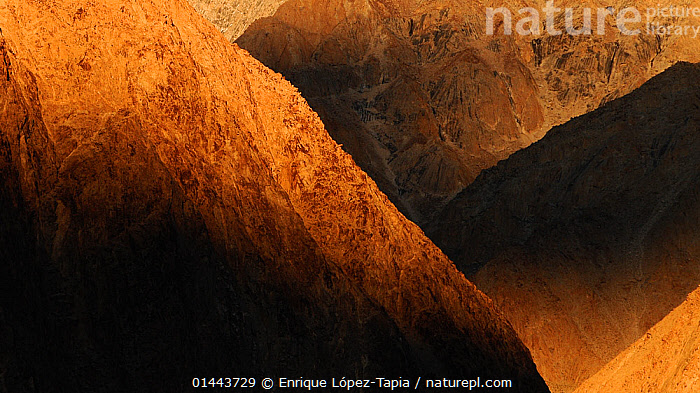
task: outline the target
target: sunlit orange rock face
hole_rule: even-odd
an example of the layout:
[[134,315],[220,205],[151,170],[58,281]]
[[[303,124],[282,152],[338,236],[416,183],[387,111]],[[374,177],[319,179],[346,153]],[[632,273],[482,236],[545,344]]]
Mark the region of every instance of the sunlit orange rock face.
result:
[[9,0],[0,5],[0,76],[0,281],[4,294],[0,307],[2,385],[10,391],[187,391],[193,377],[270,377],[363,378],[420,376],[512,379],[515,392],[548,392],[527,350],[498,311],[411,222],[407,221],[332,138],[293,86],[225,39],[184,0],[147,1],[71,0],[44,2]]
[[624,393],[692,393],[700,391],[700,289],[695,289],[685,301],[632,345],[577,389],[575,393],[619,392]]
[[[254,22],[236,42],[256,57],[291,80],[319,113],[331,133],[407,216],[424,226],[451,257],[498,301],[534,355],[539,368],[554,390],[570,392],[674,308],[697,283],[697,215],[689,210],[697,209],[697,140],[686,120],[696,112],[694,94],[683,83],[696,86],[689,67],[653,84],[664,96],[650,88],[623,103],[553,130],[557,136],[490,173],[476,185],[453,198],[482,171],[543,136],[550,129],[626,95],[679,60],[700,61],[700,39],[687,36],[621,35],[613,18],[605,19],[605,34],[575,37],[568,34],[505,37],[485,35],[485,7],[508,7],[518,21],[518,9],[530,5],[542,11],[546,1],[389,1],[289,0],[273,16]],[[647,7],[700,6],[697,1],[666,2],[584,1],[555,1],[557,8],[573,7],[578,28],[584,7],[618,11],[629,6],[637,7],[646,19]],[[652,18],[654,23],[697,25],[695,19]],[[664,85],[677,76],[680,80],[678,96]],[[555,28],[564,30],[564,14],[559,12]],[[629,124],[627,111],[638,118]]]
[[[529,5],[541,11],[541,21],[545,23],[544,1],[403,1],[288,0],[272,16],[255,21],[236,42],[265,64],[281,73],[297,87],[321,117],[330,133],[372,178],[406,216],[421,224],[427,222],[437,210],[475,179],[479,172],[542,137],[548,129],[628,93],[678,60],[700,61],[700,40],[676,36],[658,37],[647,34],[629,37],[620,33],[612,16],[604,21],[604,34],[588,36],[552,35],[504,36],[497,20],[495,36],[485,34],[485,7],[506,7],[512,11],[514,28],[521,8]],[[576,27],[582,23],[583,7],[621,9],[630,5],[624,2],[556,1],[558,8],[573,7]],[[223,30],[232,23],[211,15],[222,7],[193,0],[200,11]],[[565,18],[562,10],[554,22],[558,30],[564,30]],[[635,4],[643,13],[656,2]],[[227,13],[234,20],[238,14]]]
[[533,354],[537,366],[553,391],[571,391],[640,337],[685,299],[700,283],[700,105],[700,66],[681,63],[660,74],[632,93],[550,131],[545,138],[486,171],[452,201],[428,227],[428,235],[465,271],[470,271],[476,285],[495,300]]

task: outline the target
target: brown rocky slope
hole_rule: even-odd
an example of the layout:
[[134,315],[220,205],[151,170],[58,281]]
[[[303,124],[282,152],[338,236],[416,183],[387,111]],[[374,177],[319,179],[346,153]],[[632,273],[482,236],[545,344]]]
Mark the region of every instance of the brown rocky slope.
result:
[[407,216],[421,223],[447,198],[453,196],[474,179],[480,171],[537,139],[535,134],[543,120],[539,102],[530,98],[536,95],[535,82],[526,67],[512,38],[500,36],[490,40],[481,39],[482,21],[480,4],[463,2],[427,3],[400,1],[291,0],[284,3],[273,16],[254,22],[238,40],[238,44],[271,68],[281,73],[295,85],[319,114],[333,136]]
[[626,348],[683,301],[700,281],[700,123],[700,66],[681,62],[632,93],[550,131],[545,138],[486,171],[446,207],[429,227],[428,234],[464,271],[471,271],[476,285],[495,300],[533,354],[537,366],[553,391],[570,391]]
[[424,375],[513,379],[514,392],[548,391],[527,351],[489,299],[468,282],[416,226],[406,220],[325,131],[319,119],[290,84],[227,41],[183,0],[150,1],[72,0],[33,2],[11,0],[0,5],[1,50],[0,173],[0,278],[3,290],[0,306],[0,389],[4,391],[186,391],[193,377],[246,376],[362,377]]
[[[613,17],[606,18],[604,35],[577,36],[544,34],[533,36],[503,35],[498,27],[495,36],[485,35],[485,7],[508,7],[514,15],[513,24],[519,19],[518,9],[528,5],[542,11],[545,1],[396,1],[288,0],[273,16],[255,21],[236,42],[268,66],[281,73],[297,87],[321,117],[335,140],[346,149],[407,217],[421,224],[428,221],[439,208],[475,179],[479,172],[540,138],[548,129],[628,93],[678,60],[700,61],[699,40],[688,37],[620,34]],[[630,5],[623,1],[556,1],[558,8],[572,7],[579,24],[584,7],[621,9]],[[644,13],[646,7],[661,6],[658,2],[639,2],[634,4]],[[554,22],[562,31],[565,17],[561,11]],[[201,10],[207,16],[213,8],[204,6]]]
[[578,388],[575,393],[613,392],[628,393],[693,393],[700,390],[700,289],[695,289],[685,301],[651,329],[646,334]]

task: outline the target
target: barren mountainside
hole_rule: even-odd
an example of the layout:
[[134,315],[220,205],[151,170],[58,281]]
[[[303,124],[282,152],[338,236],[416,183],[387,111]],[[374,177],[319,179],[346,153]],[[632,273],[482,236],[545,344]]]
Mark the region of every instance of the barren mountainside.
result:
[[700,390],[700,322],[700,289],[695,289],[685,301],[632,345],[579,387],[575,393],[619,392],[624,393],[692,393]]
[[[333,137],[378,184],[403,213],[419,224],[426,223],[439,208],[475,179],[479,172],[542,137],[548,129],[630,92],[678,60],[700,61],[698,40],[687,36],[657,36],[645,33],[633,37],[620,34],[613,16],[606,18],[604,33],[574,37],[568,34],[552,35],[505,36],[497,18],[495,36],[485,33],[485,7],[507,7],[513,13],[513,26],[520,19],[519,9],[529,5],[541,11],[541,22],[545,23],[544,1],[518,2],[403,1],[288,0],[272,16],[255,21],[236,42],[265,64],[281,73],[297,87],[321,117]],[[576,27],[580,27],[584,7],[619,10],[630,5],[624,2],[555,2],[558,8],[573,7]],[[218,7],[202,5],[199,10],[222,29],[227,25],[209,14]],[[653,18],[654,23],[677,24],[694,20]],[[561,10],[554,21],[557,29],[564,32],[565,16]],[[634,4],[645,14],[646,8],[664,4],[647,2]]]
[[0,5],[0,75],[0,284],[4,288],[0,306],[0,390],[10,392],[92,391],[188,391],[194,377],[403,377],[419,375],[512,379],[515,392],[548,392],[527,350],[489,298],[475,288],[412,222],[408,222],[327,133],[320,120],[292,85],[229,42],[183,0],[148,1],[72,0],[37,2],[10,0]]
[[[691,35],[648,35],[646,23],[695,25],[695,18],[646,18],[649,7],[700,6],[695,0],[682,2],[560,1],[557,8],[573,7],[576,29],[585,7],[613,12],[604,24],[605,34],[576,36],[545,33],[544,1],[514,2],[288,0],[272,16],[255,21],[236,42],[255,57],[290,80],[316,110],[332,135],[408,218],[422,225],[441,248],[501,306],[533,354],[539,369],[554,391],[570,392],[638,338],[676,306],[697,286],[699,151],[697,132],[698,94],[696,66],[681,65],[647,85],[642,85],[680,60],[700,62],[700,41]],[[485,7],[509,7],[516,25],[521,7],[531,6],[541,11],[542,34],[530,36],[505,36],[497,19],[495,36],[485,34]],[[643,15],[640,35],[626,36],[617,29],[615,18],[624,7],[635,6]],[[483,170],[543,137],[548,130],[554,135],[502,164],[462,192]],[[561,11],[554,22],[557,29],[564,31],[565,15]]]
[[468,271],[476,285],[496,301],[532,353],[538,368],[553,391],[570,391],[623,351],[677,306],[700,283],[700,110],[700,66],[680,62],[628,95],[551,130],[545,138],[486,171],[444,208],[426,231],[463,271]]
[[478,3],[423,4],[410,2],[317,0],[292,0],[284,3],[273,16],[254,22],[236,42],[271,68],[280,72],[294,84],[319,114],[333,136],[407,216],[418,222],[425,221],[438,206],[472,181],[480,171],[537,139],[536,132],[543,122],[542,111],[538,102],[530,99],[536,95],[536,83],[527,69],[512,38],[500,36],[490,40],[480,39],[482,27],[481,8]]

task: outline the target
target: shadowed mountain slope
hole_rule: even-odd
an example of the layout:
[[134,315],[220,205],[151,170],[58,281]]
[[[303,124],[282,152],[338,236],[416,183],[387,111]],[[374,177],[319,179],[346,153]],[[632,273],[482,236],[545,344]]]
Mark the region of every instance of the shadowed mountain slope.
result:
[[[256,20],[236,42],[269,67],[281,73],[297,87],[321,117],[333,137],[377,183],[404,214],[421,225],[485,169],[542,137],[548,129],[628,93],[677,60],[700,61],[698,40],[688,37],[621,34],[612,15],[604,20],[605,34],[585,36],[557,35],[505,36],[496,20],[496,35],[485,34],[485,7],[508,7],[513,15],[513,26],[519,19],[518,9],[530,5],[541,11],[546,2],[492,1],[403,1],[288,0],[270,17]],[[621,9],[629,5],[623,1],[603,2],[576,2],[566,1],[556,4],[559,8],[574,7],[576,27],[581,23],[584,7]],[[222,29],[227,25],[208,15],[217,7],[203,6],[199,10]],[[565,18],[562,10],[554,21],[559,30],[564,31]],[[642,12],[658,3],[635,4]],[[680,23],[676,20],[654,19],[655,23]]]
[[628,95],[550,131],[545,138],[486,171],[476,181],[454,199],[429,226],[427,232],[463,271],[471,272],[476,285],[495,300],[531,351],[539,369],[553,391],[570,391],[632,343],[683,301],[700,280],[700,66],[681,62]]
[[0,6],[0,76],[0,286],[4,288],[0,306],[0,389],[10,392],[90,391],[188,391],[194,377],[245,376],[363,377],[424,375],[513,379],[514,392],[548,392],[523,344],[495,308],[413,224],[406,220],[326,132],[318,117],[289,83],[229,42],[183,0],[148,1],[72,0],[41,2],[11,0]]
[[693,393],[700,390],[700,289],[695,289],[685,301],[651,329],[646,334],[578,388],[575,393],[619,392],[624,393]]
[[[510,254],[519,259],[527,244],[547,244],[528,248],[527,258],[539,261],[522,265],[544,267],[533,278],[531,269],[521,266],[508,275],[497,266],[479,275],[493,292],[496,285],[540,281],[510,300],[512,311],[527,303],[518,314],[520,326],[535,326],[526,332],[518,329],[540,353],[540,368],[554,386],[568,392],[620,352],[681,301],[696,284],[696,216],[684,217],[680,227],[672,229],[670,214],[682,214],[668,207],[681,198],[693,207],[693,184],[697,184],[696,140],[687,125],[682,136],[642,135],[637,139],[632,129],[651,127],[657,132],[672,132],[653,112],[665,110],[666,100],[655,107],[635,106],[642,115],[631,126],[619,120],[629,108],[617,106],[619,114],[607,114],[605,120],[628,132],[614,140],[582,133],[590,118],[576,120],[557,132],[560,141],[567,130],[577,133],[570,145],[555,148],[551,157],[538,157],[535,173],[527,169],[529,156],[525,156],[509,176],[518,177],[514,184],[482,186],[479,196],[442,207],[483,170],[542,136],[551,127],[595,109],[629,93],[678,60],[699,61],[698,40],[688,36],[622,35],[614,26],[614,18],[606,18],[605,35],[486,36],[484,29],[484,7],[508,7],[518,21],[517,10],[527,5],[542,9],[546,1],[525,2],[377,1],[365,2],[290,0],[271,17],[254,22],[237,42],[259,59],[291,80],[318,112],[332,135],[409,218],[424,225],[468,273],[474,273],[487,262]],[[629,2],[556,2],[559,8],[572,7],[578,24],[584,7],[622,10]],[[684,109],[667,113],[674,128],[693,116],[693,106],[677,96],[663,98]],[[592,306],[578,310],[559,300],[582,298],[588,292],[597,294]],[[566,326],[548,326],[549,312],[528,317],[532,309],[559,310]],[[544,162],[569,159],[569,148],[585,152],[570,158],[578,163],[558,174],[558,164]],[[688,138],[691,147],[672,148],[690,161],[660,161],[672,146],[685,146]],[[595,327],[591,309],[607,322],[622,308],[622,321]],[[654,291],[639,296],[643,284],[663,292],[663,299],[649,307]],[[652,18],[655,24],[695,24],[693,19]],[[657,225],[666,225],[667,236],[650,245]],[[633,5],[643,12],[649,7],[663,7],[673,3],[638,2]],[[649,284],[641,277],[650,273],[670,280]],[[584,166],[599,153],[606,154],[597,168]],[[563,280],[557,287],[550,284],[560,278],[592,275],[597,278]],[[555,21],[557,29],[564,30],[564,12]],[[561,250],[549,237],[566,239]],[[558,343],[544,337],[560,335],[568,337]],[[489,274],[505,275],[490,284]],[[550,164],[552,173],[538,176]],[[465,204],[468,211],[486,212],[462,215]],[[620,143],[618,148],[606,148],[607,143]],[[435,212],[443,210],[442,216],[431,220]],[[607,130],[601,120],[596,127]],[[542,299],[530,295],[543,292]],[[637,146],[632,152],[622,147]]]
[[535,134],[543,120],[540,104],[531,98],[536,95],[535,82],[524,63],[512,38],[503,36],[483,39],[482,9],[478,3],[454,2],[438,4],[402,1],[291,0],[284,3],[273,16],[254,22],[236,42],[271,68],[281,73],[295,85],[319,114],[333,136],[407,216],[417,222],[423,222],[445,199],[453,196],[473,180],[479,172],[539,138]]

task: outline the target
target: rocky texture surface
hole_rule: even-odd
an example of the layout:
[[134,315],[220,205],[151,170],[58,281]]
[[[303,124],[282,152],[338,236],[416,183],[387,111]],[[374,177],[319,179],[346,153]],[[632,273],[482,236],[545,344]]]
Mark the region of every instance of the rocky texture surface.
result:
[[[681,7],[699,7],[700,3],[696,0],[686,0],[680,3],[644,1],[628,2],[623,0],[603,1],[590,0],[578,1],[554,1],[559,10],[555,21],[555,29],[564,33],[559,35],[545,34],[547,30],[543,27],[541,36],[524,36],[519,42],[528,66],[537,82],[539,96],[545,115],[543,126],[545,130],[593,110],[605,103],[629,93],[657,74],[679,61],[700,62],[700,41],[695,38],[693,31],[686,31],[687,35],[660,35],[650,33],[651,25],[680,25],[695,26],[697,21],[694,17],[682,18],[664,18],[658,15],[647,17],[650,8],[661,9],[668,6]],[[624,35],[618,30],[616,18],[607,16],[600,35],[597,20],[601,9],[612,12],[616,16],[627,7],[635,7],[642,15],[641,23],[629,23],[624,26],[630,30],[639,29],[640,35]],[[572,8],[574,29],[581,29],[584,7],[591,10],[592,34],[574,36],[566,32],[564,8]],[[541,11],[545,1],[539,1],[532,4]],[[516,21],[518,17],[513,6],[509,6]],[[541,19],[545,22],[545,16],[542,12]]]
[[213,23],[229,41],[234,41],[239,37],[251,23],[260,18],[271,16],[285,0],[189,0],[189,3],[200,13]]
[[[542,137],[551,127],[592,110],[631,91],[677,60],[700,61],[700,40],[686,37],[647,35],[625,36],[616,29],[614,17],[606,18],[604,35],[578,36],[568,35],[504,36],[497,24],[495,36],[485,35],[485,7],[507,7],[513,12],[513,26],[521,17],[517,10],[529,4],[541,11],[545,1],[404,1],[288,0],[273,16],[255,21],[236,42],[268,66],[284,75],[297,87],[322,118],[332,136],[378,184],[403,213],[419,224],[429,221],[434,212],[475,179],[479,172]],[[627,2],[563,1],[555,5],[574,8],[576,27],[581,23],[582,7],[623,9]],[[562,11],[554,22],[561,31],[566,20]],[[658,3],[635,3],[642,12]]]
[[480,171],[535,140],[543,120],[540,104],[531,98],[536,95],[537,88],[512,38],[500,36],[489,40],[482,38],[482,10],[477,3],[452,2],[448,5],[382,1],[294,0],[284,3],[273,17],[256,21],[236,42],[271,68],[284,74],[302,93],[321,117],[332,135],[378,183],[380,187],[403,212],[417,222],[422,222],[448,197],[453,196],[473,180]]
[[617,392],[624,393],[693,393],[700,390],[700,289],[695,289],[684,302],[650,330],[646,334],[578,388],[575,393]]
[[495,308],[413,224],[406,220],[324,129],[318,117],[288,82],[230,43],[183,0],[148,1],[70,0],[42,2],[9,0],[0,5],[0,103],[0,285],[3,289],[0,307],[0,390],[9,392],[58,391],[186,391],[194,376],[365,377],[423,375],[514,379],[514,392],[548,392],[526,348]]
[[[664,162],[675,169],[653,169],[670,147],[686,143],[673,138],[693,138],[686,124],[683,136],[664,136],[685,120],[680,109],[657,117],[664,104],[649,109],[638,103],[635,110],[644,118],[630,126],[622,113],[630,108],[617,106],[618,114],[607,111],[604,119],[627,133],[613,142],[597,134],[609,129],[600,120],[594,133],[582,118],[557,131],[559,141],[567,130],[578,134],[556,146],[550,157],[521,157],[511,174],[517,181],[500,178],[487,185],[480,185],[474,197],[461,197],[436,219],[432,216],[485,169],[541,137],[548,129],[624,96],[679,60],[700,61],[700,41],[689,36],[657,36],[646,34],[645,24],[629,26],[642,29],[644,34],[629,37],[616,30],[614,18],[606,18],[604,36],[486,36],[484,29],[484,8],[505,6],[512,10],[516,25],[518,8],[529,5],[541,10],[546,1],[505,2],[289,0],[271,17],[254,22],[237,42],[263,62],[292,80],[319,114],[333,136],[408,217],[426,226],[467,273],[474,273],[489,261],[518,265],[501,271],[498,263],[490,264],[475,278],[509,307],[514,323],[532,349],[544,375],[556,389],[569,392],[676,306],[696,283],[695,248],[696,216],[684,219],[688,224],[675,234],[666,220],[667,237],[657,236],[656,225],[673,212],[665,207],[679,198],[696,198],[687,188],[695,182],[697,161]],[[578,26],[584,7],[618,10],[630,5],[624,1],[562,1],[557,7],[573,7]],[[695,25],[694,18],[670,19],[654,18],[653,23]],[[676,95],[664,98],[690,112],[696,109]],[[668,6],[673,3],[635,2],[637,9]],[[591,305],[571,308],[573,301],[591,295]],[[662,294],[664,299],[649,307],[653,293]],[[558,30],[565,30],[563,13],[555,21]],[[632,132],[643,127],[650,131],[638,138]],[[600,160],[599,167],[584,167],[584,162]],[[623,319],[619,324],[611,317],[619,312]],[[593,321],[599,317],[606,322],[598,328]],[[529,170],[529,159],[541,160]],[[680,5],[697,6],[697,1],[687,1]],[[649,180],[647,173],[666,180]],[[568,157],[570,150],[586,152]],[[553,171],[539,177],[539,169]],[[637,146],[636,150],[622,149],[624,145]],[[511,285],[520,286],[511,297]],[[656,274],[669,280],[650,279]],[[552,317],[561,324],[548,325]],[[563,164],[545,164],[548,159]],[[691,273],[682,275],[684,265]]]
[[570,391],[630,345],[684,300],[700,281],[700,79],[700,65],[678,64],[628,95],[550,131],[545,138],[486,171],[444,209],[428,229],[429,236],[465,271],[471,271],[476,285],[495,300],[531,351],[539,369],[553,391]]

